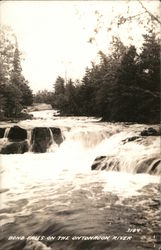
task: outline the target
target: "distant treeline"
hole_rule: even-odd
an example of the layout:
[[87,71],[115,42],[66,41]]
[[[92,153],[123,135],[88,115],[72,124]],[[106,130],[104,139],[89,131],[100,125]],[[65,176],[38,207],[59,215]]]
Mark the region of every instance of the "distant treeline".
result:
[[160,41],[151,30],[147,35],[144,35],[144,41],[138,54],[135,46],[125,46],[118,38],[114,38],[110,49],[110,53],[106,54],[99,52],[100,58],[100,62],[96,64],[93,62],[91,68],[87,68],[84,76],[80,82],[78,81],[74,82],[71,78],[66,82],[60,75],[56,80],[53,92],[43,91],[38,93],[34,98],[36,102],[44,102],[52,104],[52,107],[60,110],[61,114],[72,115],[83,115],[101,117],[104,121],[117,122],[160,123]]
[[0,120],[14,118],[25,118],[26,114],[21,113],[22,109],[27,106],[32,104],[33,98],[32,92],[29,86],[22,73],[21,63],[20,58],[20,52],[19,52],[17,40],[15,36],[12,32],[10,28],[6,27],[1,27],[0,32],[0,41],[1,39],[0,48]]

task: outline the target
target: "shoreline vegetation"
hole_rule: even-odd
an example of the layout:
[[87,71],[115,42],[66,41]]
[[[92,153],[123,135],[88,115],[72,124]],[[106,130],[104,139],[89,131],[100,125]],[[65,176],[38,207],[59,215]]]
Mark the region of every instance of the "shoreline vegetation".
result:
[[138,52],[134,45],[125,46],[122,42],[119,37],[113,37],[111,44],[110,53],[106,54],[100,51],[99,56],[100,59],[98,63],[91,62],[91,68],[86,68],[85,74],[81,80],[66,79],[60,76],[57,77],[53,87],[53,91],[46,90],[33,94],[28,82],[23,75],[21,65],[21,54],[18,48],[17,40],[13,34],[15,42],[9,40],[6,34],[11,33],[10,29],[6,30],[0,29],[0,37],[3,42],[0,49],[1,54],[0,89],[0,121],[17,121],[25,119],[32,119],[32,115],[27,112],[35,108],[35,103],[44,103],[59,111],[61,116],[90,116],[103,118],[100,121],[113,122],[119,122],[156,124],[160,123],[160,40],[157,34],[150,29],[146,35],[142,35],[144,40],[142,46]]
[[34,97],[35,102],[51,104],[53,108],[59,110],[61,116],[87,116],[102,117],[102,121],[111,122],[122,122],[139,123],[156,124],[160,123],[160,41],[155,33],[149,30],[149,34],[143,35],[144,41],[139,53],[134,45],[126,46],[117,38],[114,39],[111,45],[111,53],[107,55],[99,51],[100,61],[98,64],[92,63],[91,68],[87,68],[84,76],[81,81],[74,81],[71,79],[66,80],[59,75],[55,81],[53,93],[46,90],[38,92]]
[[27,119],[31,116],[28,114],[23,112],[22,110],[33,103],[33,94],[31,88],[29,87],[29,83],[25,78],[22,71],[21,62],[21,54],[19,50],[18,45],[17,39],[15,35],[9,27],[0,27],[0,38],[1,42],[0,47],[0,121],[7,120],[18,119]]

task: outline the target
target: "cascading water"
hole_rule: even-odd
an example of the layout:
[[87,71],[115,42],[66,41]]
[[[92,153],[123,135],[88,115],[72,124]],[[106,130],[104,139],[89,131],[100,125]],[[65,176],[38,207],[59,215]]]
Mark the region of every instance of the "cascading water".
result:
[[27,130],[27,136],[28,150],[30,152],[32,152],[32,145],[31,141],[32,135],[32,130],[30,129],[31,130]]
[[5,129],[4,138],[8,138],[8,133],[9,135],[10,128],[7,128]]
[[55,152],[58,148],[58,146],[54,139],[54,137],[51,129],[49,127],[50,137],[50,146],[48,147],[47,152]]
[[5,131],[3,136],[0,140],[0,148],[1,148],[7,144],[8,140],[8,136],[10,128],[7,127],[6,129],[5,127]]
[[[2,137],[0,145],[0,153],[5,154],[18,154],[28,152],[42,153],[47,152],[54,152],[58,146],[63,140],[60,128],[40,127],[33,128],[28,129],[30,130],[22,128],[18,126],[13,126],[9,128],[2,128],[8,133],[4,132],[4,137]],[[25,149],[24,151],[24,147],[25,145]]]
[[[160,171],[158,166],[160,159],[160,142],[158,136],[141,137],[140,132],[149,126],[137,124],[133,125],[100,123],[95,118],[79,117],[53,117],[53,111],[47,111],[47,118],[44,110],[37,115],[38,119],[22,121],[17,125],[27,130],[27,141],[32,149],[32,134],[35,127],[46,127],[50,145],[45,153],[34,153],[30,150],[23,154],[1,154],[1,199],[2,203],[0,212],[2,228],[1,244],[3,248],[8,250],[23,249],[33,249],[41,245],[45,250],[47,245],[49,249],[94,250],[103,249],[134,250],[138,249],[143,250],[148,248],[156,250],[159,245],[159,231],[160,181]],[[53,137],[52,128],[60,128],[64,140],[58,145]],[[74,240],[74,237],[84,237],[90,237],[95,236],[109,238],[109,240]],[[28,236],[44,236],[43,240],[29,242]],[[7,239],[12,236],[24,236],[23,241]],[[57,236],[69,236],[69,240],[58,240]],[[121,236],[131,237],[130,240],[115,240]],[[92,166],[97,162],[96,170],[104,169],[104,171],[91,171]],[[132,234],[131,231],[137,229],[139,233]]]

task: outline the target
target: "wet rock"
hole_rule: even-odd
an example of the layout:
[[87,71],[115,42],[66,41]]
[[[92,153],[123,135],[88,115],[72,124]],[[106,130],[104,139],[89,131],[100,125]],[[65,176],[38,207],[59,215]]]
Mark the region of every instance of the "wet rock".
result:
[[124,144],[128,142],[131,142],[136,140],[140,140],[142,139],[138,136],[135,136],[127,138],[122,141]]
[[151,157],[148,159],[144,159],[139,163],[137,167],[137,171],[135,171],[139,174],[140,173],[147,173],[148,171],[148,169],[149,167],[156,158],[155,157]]
[[161,135],[160,129],[158,132],[156,129],[155,129],[151,127],[150,128],[143,130],[140,135],[143,136],[157,136]]
[[159,175],[161,172],[161,164],[160,166],[161,159],[160,161],[159,156],[154,156],[156,157],[151,157],[148,159],[143,159],[137,167],[137,171],[138,175],[140,173],[146,173],[154,175]]
[[0,128],[0,138],[3,138],[4,137],[5,129],[6,128]]
[[106,158],[106,156],[98,156],[100,157],[96,157],[91,167],[91,170],[95,170],[99,169],[99,168],[102,163]]
[[119,171],[119,161],[116,156],[100,156],[96,158],[93,163],[91,167],[91,170],[112,170]]
[[61,131],[61,129],[59,128],[52,127],[49,129],[51,129],[53,136],[55,142],[59,145],[63,142],[63,137]]
[[32,151],[36,153],[45,153],[50,145],[51,145],[52,141],[52,140],[49,128],[43,127],[37,127],[33,129],[32,134],[31,141],[32,147]]
[[161,160],[160,159],[155,162],[154,163],[152,167],[149,171],[149,174],[156,175],[160,175],[161,173]]
[[27,131],[24,129],[18,126],[14,126],[10,128],[8,135],[8,139],[11,141],[22,141],[26,139],[27,139]]
[[23,142],[14,142],[9,144],[2,148],[0,153],[3,154],[22,154],[28,151],[28,143],[25,141],[21,141]]

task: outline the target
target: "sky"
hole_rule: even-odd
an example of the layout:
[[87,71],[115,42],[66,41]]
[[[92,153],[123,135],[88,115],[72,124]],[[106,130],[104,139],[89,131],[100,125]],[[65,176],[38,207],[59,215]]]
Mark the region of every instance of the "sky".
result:
[[[116,14],[124,14],[127,9],[127,0],[122,1],[38,1],[0,1],[0,24],[10,26],[13,30],[17,37],[19,49],[23,54],[24,60],[21,61],[22,65],[23,73],[34,93],[42,89],[52,90],[55,81],[58,75],[68,78],[79,79],[83,76],[86,67],[91,65],[91,61],[98,61],[98,51],[101,50],[105,52],[108,51],[112,35],[116,35],[118,31],[116,27],[113,26],[112,33],[108,33],[107,29]],[[128,37],[132,35],[134,43],[139,45],[141,42],[141,29],[137,23],[133,22],[133,27],[125,25],[123,29],[119,31],[123,41],[128,44]],[[131,14],[135,14],[141,11],[140,6],[137,1],[131,1]],[[98,16],[97,11],[102,15],[99,24],[99,33],[95,34],[94,29],[98,26],[97,18]],[[147,6],[151,10],[155,9],[157,1],[153,1]],[[96,41],[91,44],[89,40],[94,34],[96,37]]]

